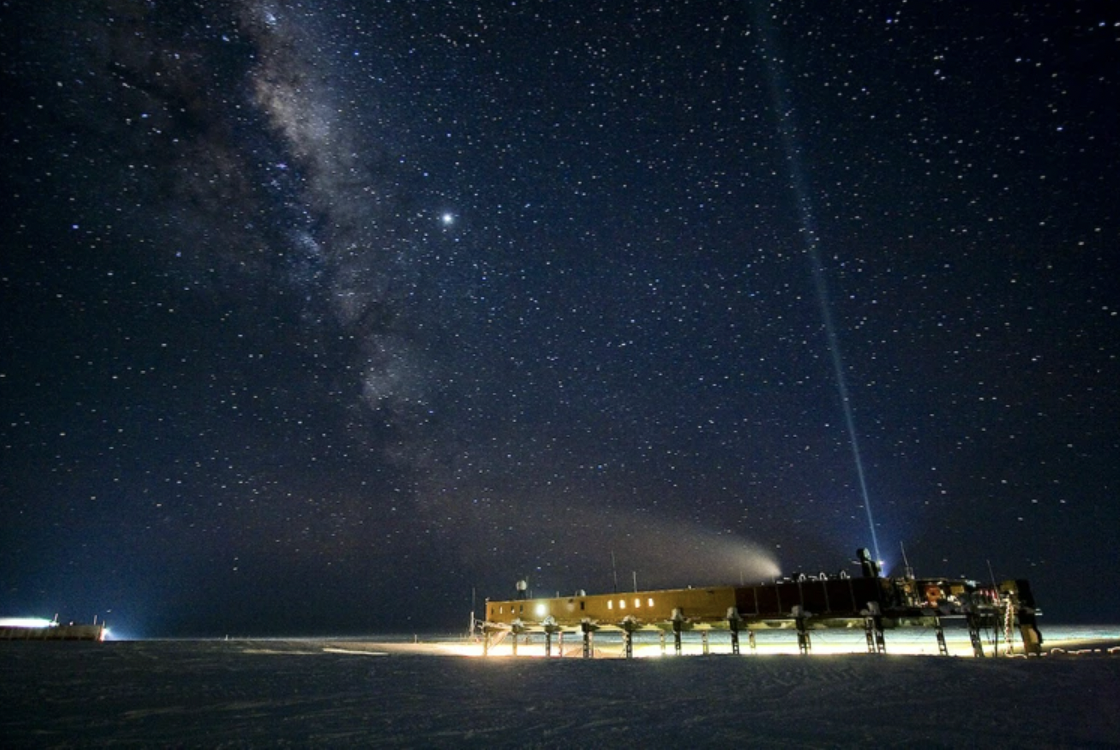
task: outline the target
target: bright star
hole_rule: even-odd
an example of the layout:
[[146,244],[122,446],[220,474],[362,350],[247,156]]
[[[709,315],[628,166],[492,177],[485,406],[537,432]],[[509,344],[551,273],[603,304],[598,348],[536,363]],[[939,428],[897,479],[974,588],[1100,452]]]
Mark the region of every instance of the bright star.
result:
[[441,221],[446,227],[454,223],[455,219],[454,215],[450,213],[444,213],[441,217]]

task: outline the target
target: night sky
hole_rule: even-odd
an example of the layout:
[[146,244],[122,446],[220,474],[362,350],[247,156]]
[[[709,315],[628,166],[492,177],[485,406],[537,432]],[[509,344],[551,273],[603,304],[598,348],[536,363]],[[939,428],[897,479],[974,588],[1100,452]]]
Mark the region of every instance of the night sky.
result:
[[902,573],[901,542],[918,574],[1029,578],[1051,621],[1120,621],[1120,135],[1120,8],[1110,2],[720,2],[472,2],[30,0],[0,3],[3,189],[0,270],[0,614],[107,620],[122,635],[329,634],[466,628],[472,597],[511,598],[520,576],[539,594],[669,586],[755,582],[772,576],[850,570],[856,547],[877,547],[889,570]]

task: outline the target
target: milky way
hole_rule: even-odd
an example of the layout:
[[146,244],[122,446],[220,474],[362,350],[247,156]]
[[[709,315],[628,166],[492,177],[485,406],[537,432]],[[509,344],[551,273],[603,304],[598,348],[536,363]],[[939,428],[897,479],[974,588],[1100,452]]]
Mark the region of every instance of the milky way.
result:
[[[322,292],[341,329],[357,338],[355,368],[360,374],[362,396],[373,410],[385,410],[398,419],[412,418],[424,404],[424,368],[406,338],[407,323],[397,325],[392,319],[401,312],[402,298],[415,291],[410,274],[418,261],[410,256],[416,252],[407,240],[394,235],[393,211],[401,207],[390,183],[391,174],[375,174],[371,167],[379,158],[381,133],[359,143],[354,133],[357,114],[353,100],[348,101],[331,85],[331,66],[316,64],[315,14],[293,7],[249,2],[241,15],[242,23],[259,54],[250,74],[254,103],[261,108],[293,161],[282,169],[296,169],[300,174],[293,198],[308,227],[294,230],[292,247],[317,273],[297,281],[311,293]],[[314,281],[321,281],[320,289],[312,291]]]

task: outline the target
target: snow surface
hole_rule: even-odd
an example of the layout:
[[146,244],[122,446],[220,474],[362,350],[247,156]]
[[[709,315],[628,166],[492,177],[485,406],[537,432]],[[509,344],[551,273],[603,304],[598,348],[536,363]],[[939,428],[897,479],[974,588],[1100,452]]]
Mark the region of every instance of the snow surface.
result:
[[377,642],[370,640],[232,640],[228,641],[144,641],[93,643],[0,643],[0,744],[7,748],[111,745],[237,747],[317,746],[684,747],[718,745],[767,748],[876,746],[969,747],[1120,747],[1120,656],[1067,643],[1069,653],[1033,658],[985,659],[904,655],[766,653],[678,658],[468,658],[481,652],[477,644]]

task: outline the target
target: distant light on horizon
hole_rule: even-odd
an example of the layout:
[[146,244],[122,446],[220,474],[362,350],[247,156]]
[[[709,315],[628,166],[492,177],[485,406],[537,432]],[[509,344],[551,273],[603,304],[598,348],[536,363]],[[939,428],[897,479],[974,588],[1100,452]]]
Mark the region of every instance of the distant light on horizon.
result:
[[0,627],[40,628],[46,627],[50,627],[55,624],[51,619],[28,617],[9,617],[7,618],[0,618]]

